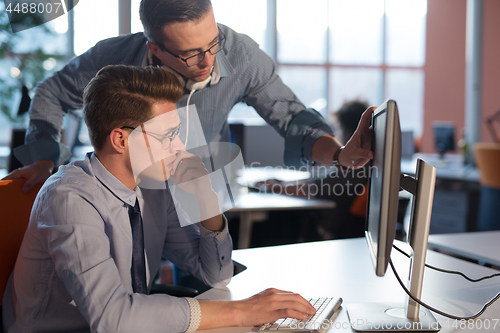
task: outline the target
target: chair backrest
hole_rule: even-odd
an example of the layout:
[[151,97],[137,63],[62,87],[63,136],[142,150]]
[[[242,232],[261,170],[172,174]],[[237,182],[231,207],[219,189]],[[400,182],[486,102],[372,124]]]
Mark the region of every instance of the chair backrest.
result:
[[24,179],[18,179],[16,180],[0,181],[0,248],[0,305],[2,305],[2,299],[7,281],[14,267],[21,244],[28,224],[32,206],[35,198],[42,184],[38,185],[28,193],[22,193],[21,188],[25,181]]
[[483,142],[477,143],[474,147],[474,151],[476,163],[478,169],[480,173],[480,181],[481,185],[490,187],[500,189],[500,173],[498,172],[500,168],[500,144],[494,143],[490,143]]

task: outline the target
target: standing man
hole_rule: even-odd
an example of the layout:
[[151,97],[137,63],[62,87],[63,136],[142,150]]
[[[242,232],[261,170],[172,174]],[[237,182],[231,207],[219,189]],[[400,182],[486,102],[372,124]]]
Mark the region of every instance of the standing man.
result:
[[[315,312],[310,303],[298,295],[280,290],[270,289],[243,301],[198,301],[192,298],[180,298],[167,295],[147,295],[162,255],[211,286],[226,284],[234,273],[231,257],[232,245],[225,218],[219,213],[201,222],[199,228],[192,224],[181,228],[178,216],[184,214],[174,202],[168,190],[144,190],[137,183],[146,176],[158,180],[170,178],[190,192],[200,194],[197,198],[200,208],[217,205],[215,194],[203,179],[207,172],[197,157],[186,152],[176,130],[181,126],[175,103],[183,95],[183,88],[175,76],[159,68],[120,66],[103,67],[84,91],[84,115],[95,151],[87,155],[86,159],[63,166],[45,182],[35,201],[29,223],[13,273],[8,282],[3,299],[3,322],[6,333],[29,332],[185,332],[227,326],[254,326],[288,316],[302,320]],[[155,157],[162,156],[159,173],[134,168],[134,159],[141,155],[132,150],[142,142]]]
[[196,105],[203,131],[207,142],[229,141],[228,115],[233,106],[242,101],[251,106],[273,127],[285,138],[285,164],[296,166],[306,163],[339,164],[345,166],[361,167],[371,158],[369,122],[372,109],[362,119],[358,130],[344,149],[333,136],[330,128],[317,111],[305,107],[277,75],[274,62],[250,38],[216,22],[210,0],[141,0],[140,15],[144,28],[144,32],[101,41],[82,55],[73,59],[61,70],[38,86],[30,109],[30,124],[26,138],[27,144],[16,151],[16,156],[26,167],[16,170],[5,178],[26,178],[25,191],[48,178],[54,167],[68,160],[70,153],[60,142],[63,118],[69,110],[82,108],[83,88],[102,67],[112,64],[121,64],[141,66],[150,65],[162,66],[177,74],[184,83],[184,97],[176,104],[179,109],[188,103]]

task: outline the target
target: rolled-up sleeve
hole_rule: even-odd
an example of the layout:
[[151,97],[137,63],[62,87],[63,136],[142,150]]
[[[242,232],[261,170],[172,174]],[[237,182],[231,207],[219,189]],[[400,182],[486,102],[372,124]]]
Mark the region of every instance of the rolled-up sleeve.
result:
[[[146,49],[146,39],[141,33],[107,39],[100,42],[81,55],[74,58],[62,69],[38,85],[30,109],[30,123],[26,135],[26,142],[27,148],[20,149],[15,152],[16,156],[24,163],[32,163],[42,159],[51,159],[58,165],[67,161],[70,151],[66,146],[60,144],[63,122],[63,118],[69,111],[81,109],[83,104],[83,93],[84,89],[90,81],[103,66],[116,64],[133,65],[141,65]],[[40,150],[35,141],[52,141],[58,143],[57,145],[46,145]],[[126,48],[127,52],[123,52]]]
[[298,114],[292,119],[285,137],[285,152],[284,161],[286,165],[298,167],[312,163],[311,154],[313,146],[317,139],[328,134],[333,135],[332,129],[324,120],[318,112],[312,109],[306,109]]
[[267,123],[276,129],[285,140],[284,163],[289,166],[299,166],[311,161],[312,144],[320,137],[327,134],[332,134],[332,130],[321,115],[313,109],[306,108],[289,87],[284,84],[276,71],[276,66],[273,60],[261,50],[255,42],[247,39],[245,52],[247,56],[248,66],[240,77],[247,93],[243,99],[248,105],[254,107],[261,117],[265,119]]
[[187,328],[186,333],[195,332],[199,327],[201,320],[201,308],[198,301],[196,299],[192,298],[186,298],[189,304],[190,308],[190,321],[188,329]]

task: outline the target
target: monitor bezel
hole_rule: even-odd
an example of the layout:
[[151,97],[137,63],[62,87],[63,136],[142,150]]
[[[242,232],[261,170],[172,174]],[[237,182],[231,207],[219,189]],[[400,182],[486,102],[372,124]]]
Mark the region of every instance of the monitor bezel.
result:
[[[372,150],[374,154],[383,156],[384,160],[381,169],[376,164],[378,156],[375,156],[370,165],[370,173],[371,175],[368,186],[368,198],[365,230],[365,234],[369,249],[370,254],[375,270],[377,276],[384,276],[388,266],[393,242],[395,238],[397,219],[397,206],[399,203],[399,182],[401,171],[401,131],[397,103],[393,100],[387,100],[375,110],[372,116]],[[374,177],[382,177],[381,181],[382,185],[380,197],[380,205],[373,207],[371,199]],[[385,126],[382,131],[376,131],[376,123],[385,114]],[[378,152],[374,147],[379,139],[384,141],[382,153]],[[378,235],[372,235],[370,226],[374,223],[378,223]],[[369,210],[378,208],[377,221],[371,221],[374,217]],[[392,152],[392,154],[385,153],[388,151]]]

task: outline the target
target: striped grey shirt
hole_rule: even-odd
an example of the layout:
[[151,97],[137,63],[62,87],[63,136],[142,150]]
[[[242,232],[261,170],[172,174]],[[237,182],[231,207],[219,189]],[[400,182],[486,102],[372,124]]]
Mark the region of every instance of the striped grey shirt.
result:
[[[309,162],[313,143],[321,136],[332,133],[331,129],[318,112],[306,108],[283,82],[277,74],[275,64],[271,58],[264,53],[252,39],[219,23],[220,28],[226,36],[225,49],[217,54],[221,79],[215,84],[211,84],[192,95],[190,103],[196,105],[203,131],[207,142],[229,141],[229,127],[227,121],[228,114],[235,104],[242,102],[253,107],[266,122],[277,130],[285,139],[285,164],[297,166]],[[84,88],[100,69],[107,65],[120,64],[141,66],[147,50],[145,37],[142,32],[130,35],[117,37],[101,41],[82,55],[74,58],[63,68],[38,86],[30,110],[30,123],[26,138],[26,144],[15,151],[16,156],[24,164],[31,164],[42,159],[53,159],[58,165],[69,159],[70,153],[67,147],[59,143],[61,136],[63,117],[68,111],[82,108]],[[180,108],[186,106],[188,94],[176,105]]]

